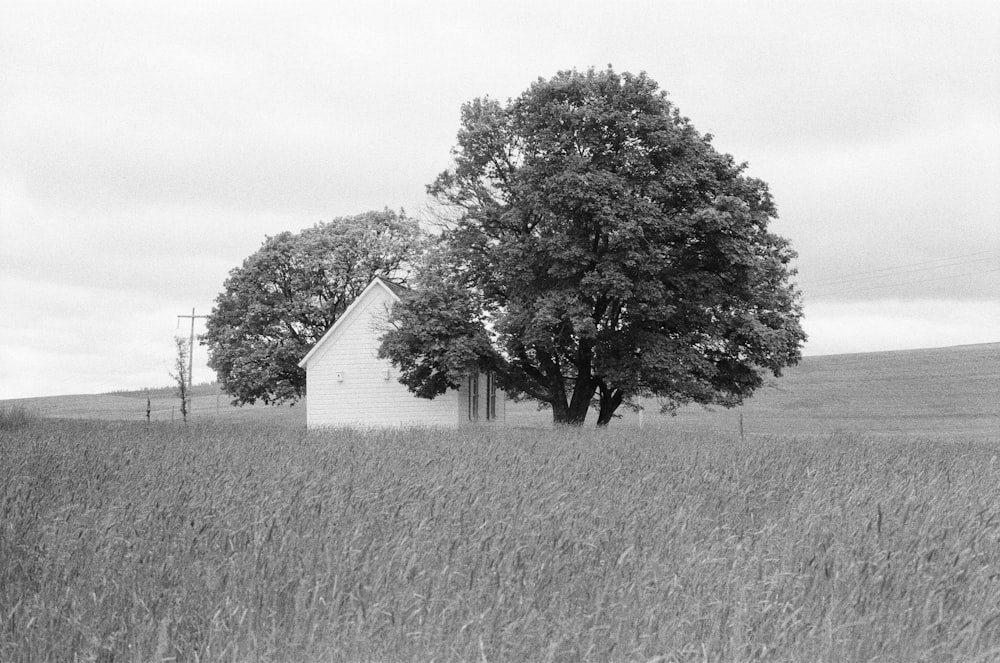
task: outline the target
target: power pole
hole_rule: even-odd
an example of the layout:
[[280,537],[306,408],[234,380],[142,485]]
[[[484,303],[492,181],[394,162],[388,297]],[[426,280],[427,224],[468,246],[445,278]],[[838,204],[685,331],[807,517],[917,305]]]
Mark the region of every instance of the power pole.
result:
[[177,315],[178,321],[178,325],[181,318],[191,318],[191,325],[189,347],[189,359],[188,376],[189,388],[193,388],[193,377],[192,373],[193,367],[193,354],[194,334],[195,318],[207,318],[207,315],[195,315],[195,308],[192,308],[192,313],[189,315]]

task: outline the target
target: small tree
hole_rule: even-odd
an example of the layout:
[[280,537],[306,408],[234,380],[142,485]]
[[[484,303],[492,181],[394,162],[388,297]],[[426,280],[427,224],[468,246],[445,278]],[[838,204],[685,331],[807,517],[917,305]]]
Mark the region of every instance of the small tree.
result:
[[189,381],[188,362],[189,345],[187,340],[179,336],[175,337],[176,351],[175,367],[176,373],[172,372],[169,375],[177,382],[177,389],[174,393],[181,398],[181,412],[183,421],[186,423],[190,396],[188,388]]

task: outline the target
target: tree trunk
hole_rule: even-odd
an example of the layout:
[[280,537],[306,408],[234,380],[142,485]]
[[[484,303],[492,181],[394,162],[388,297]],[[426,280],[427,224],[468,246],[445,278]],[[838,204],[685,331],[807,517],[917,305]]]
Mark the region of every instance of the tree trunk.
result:
[[574,402],[567,403],[564,399],[563,401],[549,402],[552,407],[554,425],[561,425],[582,426],[585,421],[589,407],[589,403],[586,403],[584,407],[580,407],[578,403]]
[[553,420],[555,424],[560,425],[582,426],[585,422],[587,414],[588,408],[582,408],[563,407],[560,411],[553,407]]
[[615,412],[622,402],[623,396],[621,390],[611,390],[607,391],[601,388],[599,411],[597,426],[602,427],[609,424]]
[[557,425],[564,425],[581,426],[585,421],[588,409],[596,387],[589,379],[582,383],[577,379],[571,396],[567,395],[566,383],[559,365],[546,354],[539,352],[539,358],[542,363],[551,400],[547,400],[553,409],[553,422]]
[[550,401],[553,417],[553,422],[558,425],[561,424],[569,424],[568,417],[568,413],[569,409],[564,400],[557,399],[553,401]]
[[564,425],[582,426],[585,422],[593,396],[596,390],[596,385],[588,380],[584,382],[578,381],[574,388],[572,397],[567,404],[564,399],[561,404],[562,407],[558,408],[553,403],[553,417],[554,423]]

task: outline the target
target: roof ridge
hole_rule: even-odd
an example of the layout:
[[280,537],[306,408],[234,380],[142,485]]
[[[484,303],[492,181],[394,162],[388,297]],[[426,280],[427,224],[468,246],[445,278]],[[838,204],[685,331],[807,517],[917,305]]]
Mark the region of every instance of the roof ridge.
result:
[[400,297],[407,293],[411,292],[411,289],[399,283],[393,281],[386,277],[380,276],[375,277],[378,279],[385,285],[395,294]]

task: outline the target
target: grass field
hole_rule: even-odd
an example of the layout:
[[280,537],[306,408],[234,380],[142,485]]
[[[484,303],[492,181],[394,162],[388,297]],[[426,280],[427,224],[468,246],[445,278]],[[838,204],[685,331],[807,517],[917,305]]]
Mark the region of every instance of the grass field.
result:
[[3,430],[0,472],[0,661],[249,661],[354,660],[472,661],[964,661],[1000,659],[1000,463],[995,445],[985,441],[875,440],[854,436],[766,439],[743,445],[708,437],[651,431],[339,432],[316,434],[257,424],[174,425],[40,420]]
[[[627,416],[605,431],[518,427],[499,430],[305,431],[299,408],[229,408],[205,386],[190,424],[162,417],[145,425],[145,392],[0,403],[0,661],[867,661],[1000,661],[1000,465],[998,344],[941,350],[810,359],[738,412],[683,411],[673,418]],[[524,422],[544,423],[548,414],[525,410]],[[744,443],[736,432],[740,413],[748,428]]]

